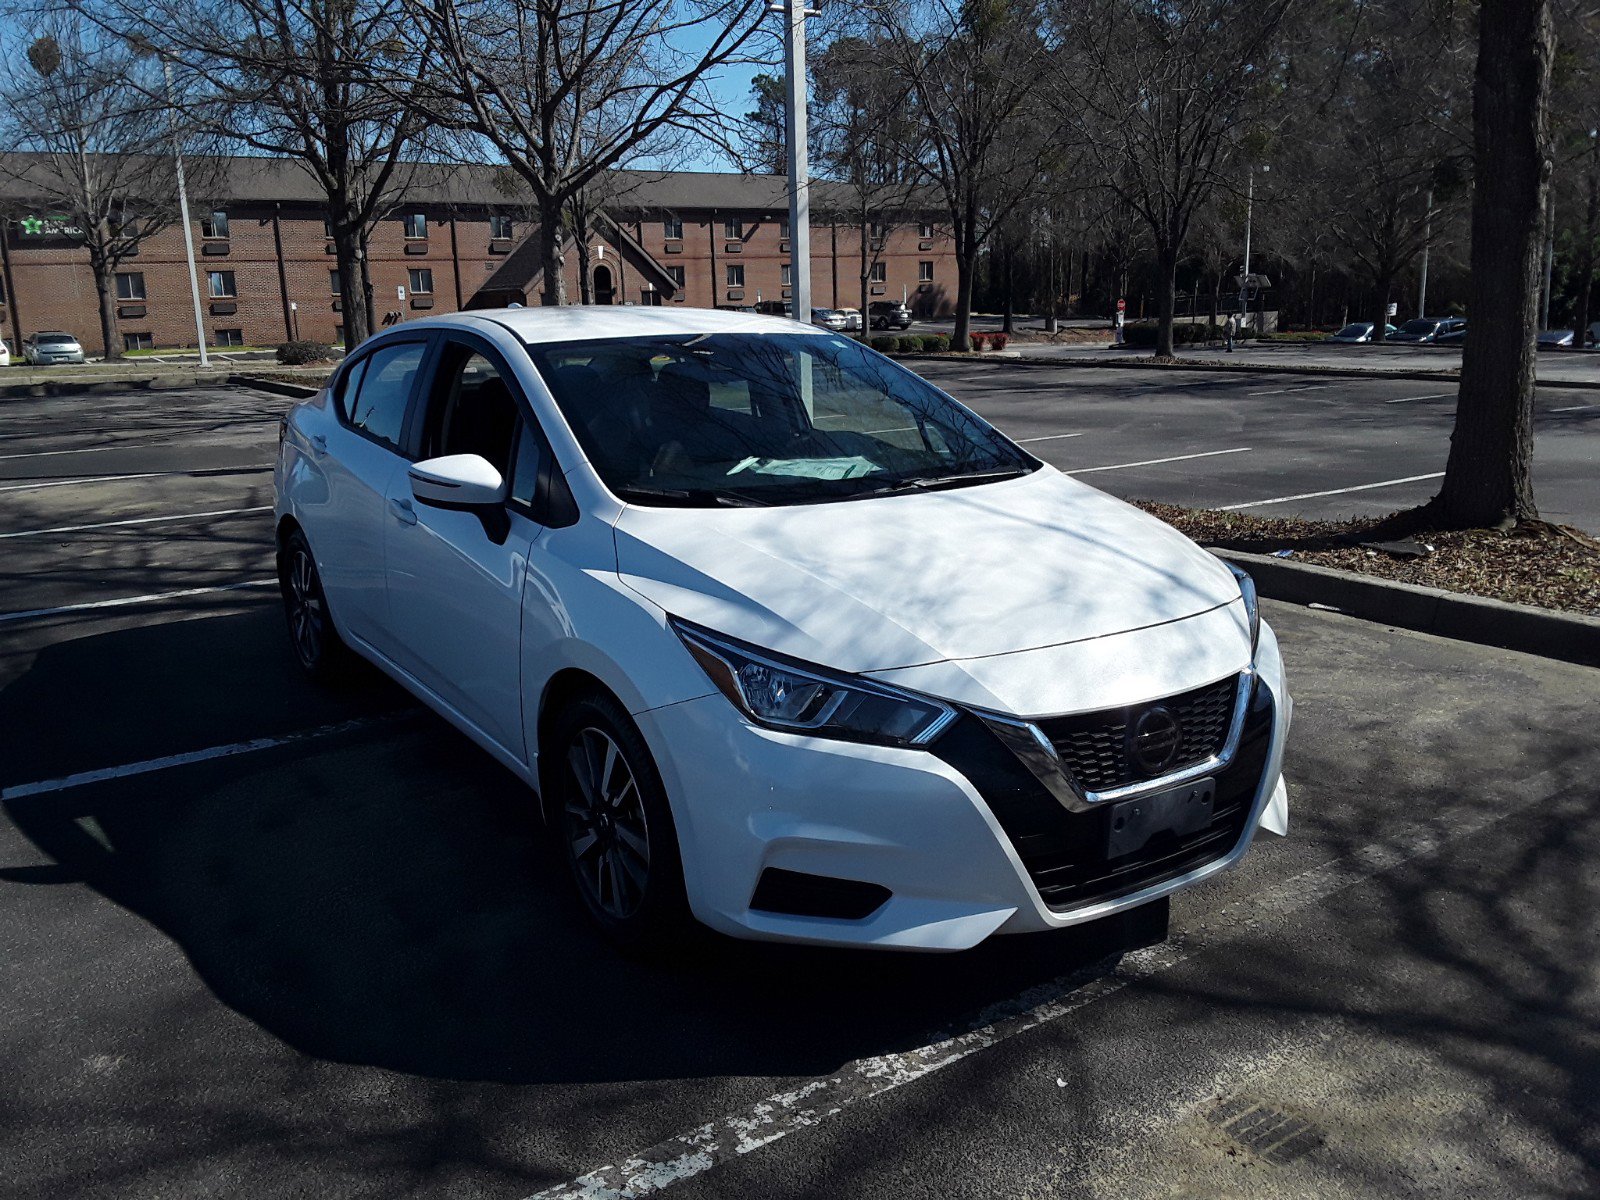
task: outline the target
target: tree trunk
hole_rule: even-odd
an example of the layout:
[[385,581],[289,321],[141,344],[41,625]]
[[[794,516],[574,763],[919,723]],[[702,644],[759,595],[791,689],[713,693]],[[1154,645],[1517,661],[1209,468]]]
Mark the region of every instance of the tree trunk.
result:
[[373,328],[366,318],[366,273],[362,269],[362,244],[356,229],[333,213],[333,262],[339,269],[339,316],[344,327],[344,351],[347,355],[369,337]]
[[1388,309],[1393,286],[1393,275],[1386,275],[1376,281],[1376,313],[1371,340],[1375,343],[1382,343],[1387,341],[1386,333],[1388,322]]
[[951,345],[951,350],[966,351],[970,349],[970,334],[972,301],[974,278],[977,267],[977,246],[964,244],[967,239],[961,239],[957,257],[957,286],[956,307]]
[[1014,333],[1015,243],[1014,240],[1008,240],[1006,248],[1005,277],[1004,287],[1005,291],[1003,321],[1003,331],[1008,337]]
[[1157,243],[1157,296],[1158,318],[1156,358],[1173,358],[1174,354],[1175,282],[1178,257],[1176,247],[1163,243]]
[[92,269],[97,296],[101,334],[105,361],[111,361],[121,357],[121,346],[113,344],[116,335],[115,284],[112,265],[102,256],[93,254]]
[[541,304],[548,306],[557,306],[565,303],[565,284],[562,272],[561,249],[561,213],[559,205],[541,202],[539,206],[539,218],[540,226],[538,231],[542,280]]
[[1592,149],[1592,160],[1588,178],[1588,192],[1583,241],[1580,251],[1581,266],[1578,274],[1575,307],[1573,351],[1583,351],[1591,322],[1591,302],[1596,252],[1596,239],[1600,232],[1600,138]]
[[1531,479],[1535,330],[1537,326],[1543,225],[1551,169],[1546,140],[1554,35],[1550,0],[1484,0],[1480,7],[1479,42],[1474,85],[1474,143],[1477,168],[1472,204],[1471,299],[1473,334],[1465,343],[1455,422],[1445,476],[1429,513],[1442,525],[1461,528],[1490,527],[1537,516]]

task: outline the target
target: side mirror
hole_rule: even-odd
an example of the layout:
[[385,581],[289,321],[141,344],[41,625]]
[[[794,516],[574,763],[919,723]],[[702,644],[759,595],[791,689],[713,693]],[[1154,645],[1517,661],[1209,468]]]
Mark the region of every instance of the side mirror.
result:
[[421,503],[442,508],[468,510],[503,506],[506,500],[505,481],[499,472],[484,458],[475,454],[455,454],[429,459],[414,464],[408,469],[412,495]]

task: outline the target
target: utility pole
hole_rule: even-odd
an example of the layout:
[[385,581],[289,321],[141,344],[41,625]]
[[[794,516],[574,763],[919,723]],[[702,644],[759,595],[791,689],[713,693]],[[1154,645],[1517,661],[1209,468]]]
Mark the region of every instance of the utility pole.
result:
[[805,0],[784,0],[779,4],[772,4],[768,10],[783,13],[785,23],[784,40],[786,73],[787,133],[792,315],[795,320],[810,324],[811,301],[808,154],[807,149],[806,19],[816,11],[805,7]]
[[[173,144],[176,179],[194,314],[200,365],[205,368],[209,364],[193,239],[187,195],[182,150],[174,121],[173,130]],[[163,53],[161,59],[169,112],[176,112],[170,62]]]
[[1547,331],[1550,327],[1550,317],[1555,229],[1554,218],[1555,189],[1552,185],[1549,189],[1549,197],[1546,216],[1546,239],[1544,273],[1542,311],[1540,328]]
[[[1240,289],[1240,316],[1241,328],[1248,316],[1251,282],[1251,270],[1250,266],[1253,216],[1253,189],[1254,163],[1249,166],[1247,186],[1247,213],[1242,274]],[[1270,165],[1262,165],[1263,172],[1270,172]],[[1264,315],[1260,324],[1264,325]]]
[[1426,193],[1425,204],[1424,243],[1421,263],[1418,308],[1417,315],[1419,319],[1426,317],[1426,303],[1431,242],[1432,190]]

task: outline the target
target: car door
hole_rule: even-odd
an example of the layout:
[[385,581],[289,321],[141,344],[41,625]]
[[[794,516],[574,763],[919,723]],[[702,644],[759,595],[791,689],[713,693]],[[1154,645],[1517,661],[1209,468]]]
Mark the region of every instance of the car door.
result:
[[307,524],[328,602],[347,633],[384,654],[391,655],[393,644],[387,632],[387,591],[385,581],[384,538],[390,519],[386,512],[392,480],[406,475],[405,434],[409,406],[430,345],[426,336],[387,341],[363,353],[340,375],[330,399],[335,419],[327,423],[323,443],[313,440],[313,451],[327,483],[321,512],[308,513]]
[[505,510],[487,513],[439,508],[414,500],[406,470],[390,478],[385,529],[389,623],[394,661],[518,763],[525,763],[520,666],[522,596],[531,544],[544,528],[534,516],[535,485],[547,450],[515,378],[499,355],[484,339],[453,331],[443,335],[413,436],[418,460],[468,452],[483,456],[511,483]]

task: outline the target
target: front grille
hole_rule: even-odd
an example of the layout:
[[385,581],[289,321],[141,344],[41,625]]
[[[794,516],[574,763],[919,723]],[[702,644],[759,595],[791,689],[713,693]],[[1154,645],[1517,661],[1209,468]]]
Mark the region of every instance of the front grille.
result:
[[1253,802],[1265,770],[1273,722],[1273,697],[1265,684],[1255,683],[1238,746],[1229,766],[1214,773],[1216,784],[1212,820],[1207,827],[1182,837],[1169,832],[1158,834],[1138,850],[1115,859],[1106,858],[1107,828],[1113,806],[1110,802],[1078,814],[1064,809],[979,719],[966,714],[929,748],[972,782],[1005,831],[1045,904],[1060,911],[1124,896],[1173,879],[1227,856],[1245,835]]
[[[1036,723],[1049,739],[1068,771],[1086,791],[1100,792],[1168,774],[1218,755],[1225,745],[1234,709],[1239,680],[1236,676],[1166,699],[1129,707],[1041,720]],[[1181,732],[1176,755],[1167,763],[1150,769],[1131,758],[1129,732],[1146,712],[1159,705],[1168,710],[1177,721]]]

